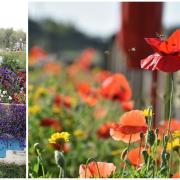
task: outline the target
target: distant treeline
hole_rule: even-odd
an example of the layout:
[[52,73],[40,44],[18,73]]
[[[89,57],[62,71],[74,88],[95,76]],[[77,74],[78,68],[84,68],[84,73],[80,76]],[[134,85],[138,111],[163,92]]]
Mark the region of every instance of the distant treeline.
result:
[[40,21],[37,22],[31,19],[29,19],[29,48],[30,48],[34,45],[39,45],[51,52],[58,52],[64,50],[78,50],[83,49],[88,47],[92,47],[97,49],[100,50],[104,50],[105,46],[107,45],[105,41],[100,38],[93,38],[88,36],[76,29],[73,25],[69,24],[65,24],[59,23],[56,22],[51,19],[47,19]]
[[21,42],[25,44],[26,42],[26,36],[25,32],[21,31],[23,30],[19,30],[17,31],[13,30],[13,28],[0,28],[0,49],[4,49],[8,48],[9,49],[13,49],[19,41],[20,42]]

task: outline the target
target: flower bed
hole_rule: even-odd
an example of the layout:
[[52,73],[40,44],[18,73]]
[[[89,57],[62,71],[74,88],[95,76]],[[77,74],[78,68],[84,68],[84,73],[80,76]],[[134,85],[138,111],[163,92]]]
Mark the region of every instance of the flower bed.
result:
[[2,55],[2,61],[0,67],[0,150],[0,158],[6,157],[6,150],[22,150],[25,148],[26,128],[26,111],[25,98],[26,86],[25,81],[26,83],[26,77],[25,79],[26,74],[22,66],[20,66],[19,58],[24,53],[20,52],[2,52],[1,57]]
[[[24,148],[25,146],[26,128],[26,106],[23,104],[10,104],[0,103],[0,140],[3,141],[5,146],[4,147],[5,149],[3,150],[20,150]],[[3,146],[3,145],[4,144],[0,145]]]
[[[163,178],[178,177],[179,163],[180,133],[180,121],[173,118],[172,113],[173,81],[173,74],[167,74],[171,77],[167,84],[169,90],[167,94],[168,100],[165,104],[165,119],[154,124],[154,113],[153,108],[150,104],[142,109],[136,109],[134,101],[132,97],[133,92],[127,79],[122,73],[114,73],[97,68],[91,68],[92,57],[93,51],[86,49],[74,63],[69,66],[56,62],[48,64],[38,63],[38,59],[36,59],[37,66],[29,71],[29,128],[29,176],[33,178],[42,177],[56,177],[107,178]],[[163,58],[170,56],[160,52],[159,50],[161,42],[166,48],[166,41],[159,40],[152,46],[158,51],[160,59],[156,59],[156,54],[147,58],[141,62],[142,68],[153,70],[160,70],[173,73],[172,72],[180,68],[180,64],[175,60],[176,66],[172,65],[167,71],[169,64],[173,64],[174,61],[168,60],[167,64],[163,64]],[[171,40],[178,39],[173,46],[179,45],[180,29]],[[175,52],[172,56],[176,56],[179,61],[179,49],[174,48]]]

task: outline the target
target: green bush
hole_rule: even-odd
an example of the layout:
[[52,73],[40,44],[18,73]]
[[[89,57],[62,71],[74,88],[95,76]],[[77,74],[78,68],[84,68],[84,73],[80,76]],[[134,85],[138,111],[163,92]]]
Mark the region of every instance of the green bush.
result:
[[12,164],[8,164],[0,163],[0,178],[25,178],[26,176],[26,165],[20,165]]
[[3,60],[4,61],[0,64],[3,66],[6,66],[15,72],[19,69],[25,69],[26,67],[26,53],[25,51],[15,52],[10,51],[12,52],[2,51],[4,52],[0,52],[0,56],[2,56]]

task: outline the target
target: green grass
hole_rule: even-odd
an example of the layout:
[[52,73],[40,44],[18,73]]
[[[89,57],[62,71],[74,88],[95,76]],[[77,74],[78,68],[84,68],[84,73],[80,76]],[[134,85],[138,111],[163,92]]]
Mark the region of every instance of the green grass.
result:
[[8,164],[0,163],[0,178],[25,178],[26,176],[26,165],[20,165],[12,164]]

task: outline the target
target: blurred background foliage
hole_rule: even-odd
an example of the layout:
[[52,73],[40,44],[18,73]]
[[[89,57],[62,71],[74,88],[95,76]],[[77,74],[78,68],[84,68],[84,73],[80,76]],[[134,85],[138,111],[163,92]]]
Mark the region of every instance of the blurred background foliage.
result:
[[25,32],[24,32],[21,30],[13,30],[13,28],[0,28],[0,49],[10,48],[15,45],[13,44],[17,42],[21,39],[24,43],[26,40],[26,36]]
[[106,42],[102,39],[98,37],[90,37],[84,33],[78,30],[74,25],[70,24],[68,24],[58,23],[51,19],[45,19],[39,22],[34,21],[36,20],[29,19],[29,32],[31,32],[29,35],[29,39],[31,39],[31,41],[29,41],[29,48],[30,48],[34,45],[39,45],[50,52],[54,52],[58,53],[59,51],[72,49],[76,50],[80,50],[89,47],[93,47],[99,50],[103,50],[106,46]]

